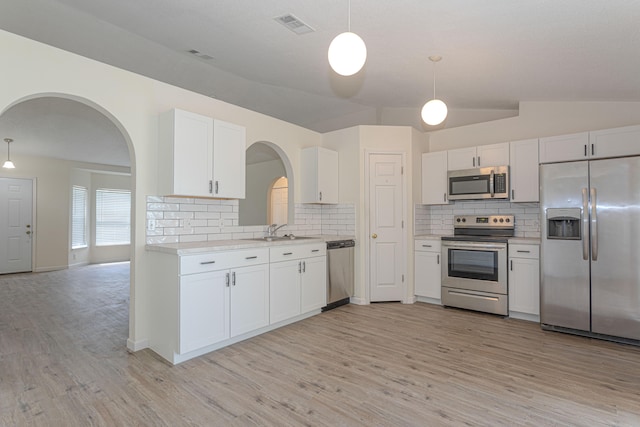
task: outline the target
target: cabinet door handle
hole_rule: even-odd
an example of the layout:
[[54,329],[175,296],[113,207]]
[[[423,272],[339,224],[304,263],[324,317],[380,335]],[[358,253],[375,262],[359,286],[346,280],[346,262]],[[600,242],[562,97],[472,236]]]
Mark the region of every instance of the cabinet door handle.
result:
[[431,246],[433,245],[427,245],[423,244],[422,247],[429,248],[433,247]]
[[443,201],[446,202],[447,200],[447,196],[446,191],[443,195]]
[[213,193],[213,182],[211,179],[209,182],[209,192],[210,194]]
[[322,201],[322,193],[320,190],[319,195],[319,200]]
[[513,260],[510,260],[510,270],[513,271]]
[[235,286],[236,286],[236,275],[235,271],[233,272],[232,273],[232,285]]
[[530,250],[517,250],[518,253],[530,253]]
[[480,156],[478,156],[478,161],[477,163],[479,168],[481,165],[481,163]]
[[290,252],[286,252],[288,253],[283,253],[284,256],[292,255],[294,253]]
[[312,253],[319,252],[319,249],[316,249],[311,251]]
[[226,273],[225,277],[225,281],[226,287],[229,287],[230,283],[230,274],[228,273]]
[[515,191],[513,188],[511,191],[511,198],[514,199],[515,199]]
[[302,261],[302,272],[305,273],[306,271],[306,261]]
[[298,273],[301,273],[302,272],[302,268],[301,270],[302,263],[300,261],[298,264]]
[[256,256],[252,256],[244,258],[247,260],[255,259],[259,258]]
[[200,262],[201,265],[214,264],[215,264],[216,261],[214,260],[210,261],[208,261]]
[[584,156],[586,157],[588,155],[587,150],[587,146],[585,143],[584,148]]
[[219,192],[219,182],[217,181],[215,181],[215,194],[218,194]]
[[437,263],[439,266],[440,262],[440,254],[437,254]]
[[592,156],[595,155],[594,144],[591,144],[591,154]]
[[474,160],[476,160],[474,156],[472,160],[473,160],[473,167],[477,166],[476,165],[476,161]]

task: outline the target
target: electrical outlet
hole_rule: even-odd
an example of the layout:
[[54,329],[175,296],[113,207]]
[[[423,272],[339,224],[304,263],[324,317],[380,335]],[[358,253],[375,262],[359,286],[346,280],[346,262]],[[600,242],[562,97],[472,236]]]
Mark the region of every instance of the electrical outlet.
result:
[[155,231],[156,227],[156,220],[154,219],[149,219],[147,225],[147,230],[150,231]]

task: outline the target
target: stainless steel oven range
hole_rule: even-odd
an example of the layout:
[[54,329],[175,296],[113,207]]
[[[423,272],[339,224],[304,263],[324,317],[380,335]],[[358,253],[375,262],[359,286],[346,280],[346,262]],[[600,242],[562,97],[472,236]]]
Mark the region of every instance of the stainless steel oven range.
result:
[[462,215],[454,217],[454,236],[442,236],[442,277],[441,300],[444,306],[455,307],[508,316],[507,256],[507,240],[514,235],[514,215]]

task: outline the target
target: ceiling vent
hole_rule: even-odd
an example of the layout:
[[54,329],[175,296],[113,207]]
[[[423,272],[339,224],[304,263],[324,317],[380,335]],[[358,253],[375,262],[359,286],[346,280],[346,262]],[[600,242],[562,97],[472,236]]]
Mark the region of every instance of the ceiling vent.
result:
[[186,51],[190,54],[193,55],[202,60],[207,61],[214,59],[214,57],[200,52],[197,50],[193,49]]
[[316,31],[295,16],[291,14],[284,15],[273,19],[278,22],[293,32],[299,35],[310,33]]

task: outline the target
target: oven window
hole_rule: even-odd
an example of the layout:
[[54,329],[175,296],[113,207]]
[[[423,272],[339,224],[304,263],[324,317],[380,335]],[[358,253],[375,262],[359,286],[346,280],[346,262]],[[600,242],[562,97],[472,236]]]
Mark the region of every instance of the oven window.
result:
[[476,175],[478,176],[454,177],[449,178],[450,194],[454,195],[467,194],[480,194],[489,193],[489,175]]
[[448,276],[452,277],[492,281],[498,281],[498,252],[493,250],[474,250],[448,249]]

